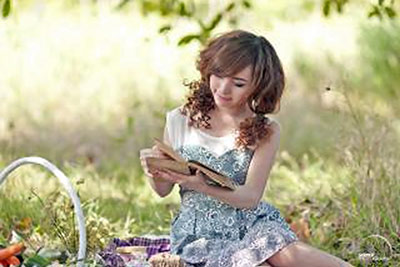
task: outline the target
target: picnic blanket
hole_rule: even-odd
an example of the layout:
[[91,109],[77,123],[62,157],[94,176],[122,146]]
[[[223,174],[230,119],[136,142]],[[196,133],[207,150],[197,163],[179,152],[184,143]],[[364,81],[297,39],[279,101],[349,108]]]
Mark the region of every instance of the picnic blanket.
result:
[[[117,238],[113,238],[104,250],[103,250],[97,254],[97,258],[98,262],[104,266],[109,267],[146,267],[151,265],[148,262],[151,256],[164,252],[170,252],[170,241],[169,236],[141,236],[139,237],[133,237],[125,240]],[[120,253],[117,250],[117,248],[126,247],[132,247],[134,246],[141,247],[145,247],[145,255],[132,255]]]

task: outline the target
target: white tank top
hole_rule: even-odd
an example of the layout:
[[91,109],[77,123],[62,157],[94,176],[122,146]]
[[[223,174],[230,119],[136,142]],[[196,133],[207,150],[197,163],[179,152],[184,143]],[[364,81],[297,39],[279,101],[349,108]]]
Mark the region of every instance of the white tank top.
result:
[[169,141],[170,141],[172,146],[175,150],[185,145],[199,145],[204,147],[216,155],[217,157],[234,148],[235,148],[235,132],[221,137],[216,137],[204,132],[203,130],[188,125],[189,118],[181,114],[179,109],[179,107],[167,113],[166,120],[166,129]]

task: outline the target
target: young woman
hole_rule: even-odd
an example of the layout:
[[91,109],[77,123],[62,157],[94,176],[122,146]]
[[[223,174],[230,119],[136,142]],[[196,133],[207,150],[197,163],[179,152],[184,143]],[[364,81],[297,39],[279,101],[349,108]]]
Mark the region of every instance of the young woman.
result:
[[279,146],[280,136],[280,125],[266,116],[279,110],[280,99],[284,88],[284,73],[279,59],[272,45],[263,37],[244,31],[237,30],[223,34],[209,42],[205,49],[201,50],[197,65],[202,79],[187,84],[191,91],[184,105],[167,113],[164,140],[168,143],[186,159],[199,161],[224,174],[234,180],[240,186],[234,191],[208,184],[202,173],[198,172],[194,175],[184,175],[165,170],[149,170],[144,159],[148,156],[166,157],[156,148],[141,150],[141,163],[152,187],[161,197],[168,195],[176,184],[180,186],[181,206],[180,211],[171,223],[171,243],[172,253],[178,255],[190,266],[294,266],[298,267],[351,266],[342,260],[300,242],[275,207],[261,200]]

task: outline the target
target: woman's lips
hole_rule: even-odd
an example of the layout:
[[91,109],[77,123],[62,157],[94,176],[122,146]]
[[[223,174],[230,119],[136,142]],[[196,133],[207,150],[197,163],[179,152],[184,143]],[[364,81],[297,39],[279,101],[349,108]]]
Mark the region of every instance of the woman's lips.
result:
[[229,101],[232,99],[229,97],[225,97],[218,94],[216,94],[219,99],[223,101]]

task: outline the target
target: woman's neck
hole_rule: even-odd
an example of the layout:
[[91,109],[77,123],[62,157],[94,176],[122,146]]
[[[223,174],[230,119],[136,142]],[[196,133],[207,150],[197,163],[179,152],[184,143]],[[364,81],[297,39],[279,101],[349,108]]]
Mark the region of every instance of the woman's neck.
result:
[[246,105],[241,109],[234,110],[228,109],[223,109],[216,107],[214,110],[214,115],[218,122],[222,123],[224,125],[229,125],[233,128],[237,128],[242,121],[246,118],[253,116],[253,112]]

